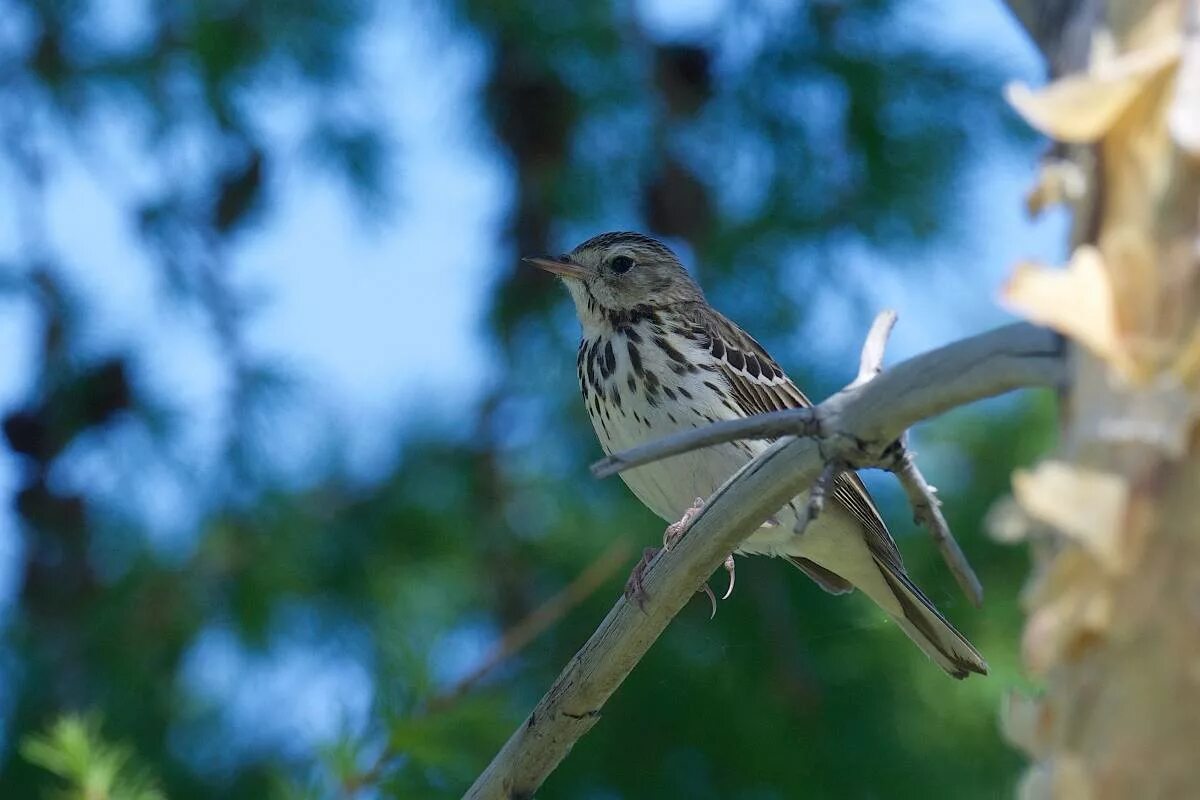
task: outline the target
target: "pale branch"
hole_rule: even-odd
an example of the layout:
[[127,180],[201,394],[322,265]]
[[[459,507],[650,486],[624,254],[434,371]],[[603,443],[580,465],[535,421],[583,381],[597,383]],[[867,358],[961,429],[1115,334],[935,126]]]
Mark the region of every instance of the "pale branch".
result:
[[857,386],[865,383],[876,377],[883,370],[883,360],[887,341],[898,317],[894,310],[885,310],[877,315],[865,340],[861,351],[859,371],[855,379],[850,385]]
[[[897,430],[897,435],[920,420],[937,415],[961,405],[1023,387],[1047,386],[1060,377],[1064,346],[1058,335],[1026,323],[1018,323],[958,342],[905,361],[863,386],[850,386],[814,408],[791,409],[717,423],[664,437],[600,459],[590,467],[595,476],[601,478],[676,455],[729,441],[823,435],[835,415],[865,416],[872,427],[867,438],[878,441],[885,430]],[[942,361],[962,371],[954,380],[938,386],[929,380],[947,373]],[[874,420],[895,420],[895,424],[881,425]],[[856,401],[852,406],[845,399],[851,395]]]
[[652,441],[606,457],[593,463],[590,468],[595,477],[604,478],[649,463],[683,453],[736,440],[775,439],[786,436],[816,434],[815,408],[797,408],[757,415],[743,419],[720,421],[702,428],[693,429]]
[[[642,580],[649,598],[643,611],[622,597],[466,794],[467,798],[530,798],[578,740],[599,720],[601,708],[670,622],[730,552],[792,498],[808,490],[830,459],[839,459],[857,468],[886,464],[887,449],[911,424],[961,405],[1022,387],[1058,386],[1065,380],[1065,348],[1056,333],[1021,323],[955,343],[895,366],[865,384],[839,392],[811,411],[820,423],[821,439],[797,435],[797,417],[788,430],[773,434],[782,437],[728,480],[709,499],[684,538],[670,551],[661,551],[647,567]],[[746,437],[744,430],[719,441]]]
[[[897,319],[897,313],[887,309],[876,316],[861,349],[859,370],[855,380],[848,386],[853,387],[860,386],[875,378],[882,370],[887,341]],[[811,523],[823,513],[826,499],[831,492],[838,477],[844,470],[844,465],[834,460],[829,460],[820,476],[809,491],[804,515],[796,521],[794,531],[796,535],[803,534]]]
[[[935,489],[924,479],[906,442],[907,435],[903,434],[887,450],[889,462],[886,467],[894,473],[904,489],[914,513],[914,521],[928,529],[948,569],[974,606],[981,607],[983,598],[982,585],[951,531],[940,509],[940,503],[934,495]],[[861,386],[881,373],[886,343],[897,317],[894,311],[888,310],[877,315],[861,352],[859,373],[849,387]],[[825,499],[844,466],[831,460],[810,491],[805,515],[797,523],[795,531],[798,536],[823,512]]]
[[927,528],[952,575],[974,606],[981,607],[983,599],[983,589],[981,583],[953,535],[941,509],[941,502],[936,496],[936,489],[927,482],[917,465],[912,452],[901,440],[891,464],[883,466],[894,474],[903,488],[914,513],[914,522]]

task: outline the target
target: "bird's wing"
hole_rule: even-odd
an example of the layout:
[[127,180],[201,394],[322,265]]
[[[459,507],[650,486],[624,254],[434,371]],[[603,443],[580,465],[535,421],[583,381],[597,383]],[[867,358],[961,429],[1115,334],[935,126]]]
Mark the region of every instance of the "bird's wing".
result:
[[[694,326],[692,333],[708,341],[708,347],[716,362],[718,370],[728,384],[733,400],[742,414],[746,416],[793,408],[811,407],[813,403],[790,379],[757,341],[733,322],[709,307],[697,306],[690,316]],[[841,474],[836,481],[832,496],[861,523],[869,549],[875,557],[902,574],[904,570],[902,559],[896,544],[866,488],[856,473],[849,471]]]

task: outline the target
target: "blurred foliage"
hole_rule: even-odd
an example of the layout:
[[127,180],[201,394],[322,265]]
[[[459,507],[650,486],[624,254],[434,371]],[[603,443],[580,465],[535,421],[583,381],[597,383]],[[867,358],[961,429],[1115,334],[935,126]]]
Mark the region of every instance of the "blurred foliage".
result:
[[68,784],[69,788],[53,794],[65,800],[163,800],[164,796],[156,786],[154,778],[133,764],[133,754],[129,747],[109,744],[103,740],[96,720],[66,715],[56,722],[47,733],[26,737],[20,748],[22,756],[30,762],[54,774]]
[[[40,336],[24,403],[4,411],[3,434],[23,476],[13,500],[24,538],[19,595],[2,633],[5,710],[0,795],[25,798],[53,785],[45,768],[76,784],[101,769],[118,799],[119,775],[127,751],[111,749],[70,713],[100,709],[108,733],[131,747],[172,797],[458,796],[607,610],[624,577],[617,574],[540,637],[470,687],[453,685],[472,649],[495,642],[601,555],[617,531],[635,545],[655,540],[662,527],[615,482],[593,483],[584,467],[598,451],[577,400],[573,374],[574,318],[555,282],[518,267],[518,255],[558,251],[603,228],[640,227],[670,238],[696,262],[711,299],[770,345],[797,378],[829,382],[788,345],[815,301],[858,290],[836,266],[847,245],[907,255],[960,231],[955,187],[974,157],[1012,138],[998,90],[1003,77],[986,59],[897,35],[896,14],[914,0],[731,3],[708,31],[659,41],[626,3],[463,0],[444,6],[408,5],[403,14],[443,18],[455,35],[479,39],[488,58],[477,107],[513,180],[505,247],[498,253],[486,326],[501,364],[468,420],[409,427],[385,476],[353,480],[335,453],[321,478],[301,487],[287,482],[254,421],[287,394],[276,365],[255,361],[241,341],[249,301],[234,289],[237,245],[271,222],[273,177],[295,160],[341,177],[354,201],[379,214],[393,210],[383,166],[397,154],[362,84],[362,35],[381,11],[363,0],[147,0],[131,35],[115,35],[108,4],[85,0],[6,0],[0,52],[0,152],[21,212],[21,253],[0,267],[0,284],[35,310]],[[1002,691],[1015,680],[1016,600],[1024,559],[981,536],[981,521],[1015,465],[1030,461],[1052,427],[1049,406],[1010,403],[958,414],[935,426],[929,441],[956,469],[942,496],[990,591],[985,613],[964,606],[928,544],[896,524],[913,573],[990,659],[995,677],[952,684],[860,599],[833,599],[777,564],[751,559],[739,568],[739,591],[711,623],[702,601],[684,611],[545,788],[545,798],[738,798],[924,796],[991,797],[1008,793],[1018,759],[1000,742],[994,718]],[[57,147],[70,147],[105,179],[161,274],[164,297],[202,309],[230,372],[221,470],[194,478],[195,548],[169,557],[149,546],[152,524],[109,493],[54,478],[81,451],[120,455],[133,429],[156,457],[129,456],[129,471],[163,469],[183,432],[170,398],[143,388],[134,352],[97,352],[81,333],[91,300],[76,294],[49,239],[43,203]],[[248,722],[239,707],[270,688],[247,664],[271,664],[295,652],[321,655],[340,677],[339,694],[366,693],[367,712],[318,749],[293,730],[273,737]],[[205,643],[230,639],[241,651],[225,704],[193,689],[222,670]],[[98,134],[115,116],[130,133],[136,176]],[[299,148],[272,135],[267,118],[284,106]],[[287,704],[303,705],[307,684]]]

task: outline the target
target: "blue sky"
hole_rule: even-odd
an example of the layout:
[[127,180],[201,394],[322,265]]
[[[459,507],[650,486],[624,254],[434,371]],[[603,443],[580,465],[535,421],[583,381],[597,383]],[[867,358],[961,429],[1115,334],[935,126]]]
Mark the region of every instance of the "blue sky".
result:
[[[456,396],[464,408],[486,379],[491,363],[479,329],[509,193],[507,166],[493,150],[471,101],[482,77],[483,46],[451,29],[431,4],[389,5],[362,44],[361,63],[399,153],[389,178],[401,203],[388,219],[366,221],[335,182],[303,170],[275,176],[271,190],[279,201],[267,225],[244,239],[234,252],[236,281],[261,301],[246,330],[252,350],[285,363],[301,384],[296,407],[278,417],[272,435],[299,448],[319,445],[320,420],[333,419],[348,436],[354,464],[365,472],[391,455],[399,422],[439,397],[439,412],[453,414]],[[148,388],[178,402],[187,422],[189,459],[211,459],[224,377],[211,337],[196,312],[163,302],[156,268],[139,249],[126,212],[106,189],[106,176],[82,165],[66,142],[51,142],[55,165],[46,199],[52,240],[72,281],[96,310],[85,337],[98,353],[125,346],[135,350]],[[1033,223],[1024,217],[1022,197],[1035,166],[1004,147],[973,166],[959,207],[972,234],[921,254],[936,270],[877,270],[871,253],[847,253],[845,267],[869,286],[874,303],[901,312],[889,357],[899,358],[1002,321],[995,291],[1016,259],[1059,260],[1065,228],[1061,216]],[[897,20],[897,35],[988,53],[1015,79],[1040,80],[1038,60],[999,2],[919,1]],[[0,298],[0,409],[12,408],[28,391],[34,317],[21,300]],[[837,297],[823,297],[814,321],[831,333],[818,339],[806,358],[854,361],[866,320]],[[669,35],[708,30],[727,0],[642,0],[634,5],[647,28]],[[327,738],[347,713],[361,718],[367,703],[358,695],[347,709],[332,688],[294,713],[312,738]],[[0,513],[0,609],[11,600],[20,553],[15,521],[6,507]],[[221,693],[220,675],[251,667],[231,661],[219,630],[202,642],[208,665],[225,665],[197,685],[206,692]],[[104,119],[101,140],[137,179],[137,155],[125,144],[128,119]],[[0,260],[19,246],[18,219],[11,194],[0,193]],[[179,525],[179,486],[147,490],[147,512]],[[17,484],[16,464],[0,455],[0,491],[8,497]],[[104,465],[83,466],[78,479],[104,480]],[[287,108],[280,108],[278,137],[287,142]],[[935,275],[936,285],[910,283],[913,275]],[[292,674],[309,675],[284,658]],[[378,341],[396,342],[394,347],[365,346]],[[356,669],[339,663],[328,670]]]

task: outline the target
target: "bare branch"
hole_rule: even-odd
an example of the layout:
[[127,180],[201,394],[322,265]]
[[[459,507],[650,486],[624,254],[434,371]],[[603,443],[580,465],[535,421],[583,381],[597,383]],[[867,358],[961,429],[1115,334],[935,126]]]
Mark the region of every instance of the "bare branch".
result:
[[600,718],[601,708],[673,618],[730,553],[790,499],[809,489],[831,456],[859,467],[886,464],[886,449],[912,424],[960,405],[1022,387],[1061,385],[1065,374],[1065,349],[1058,334],[1022,323],[964,340],[902,363],[861,386],[840,392],[812,410],[822,425],[821,453],[814,438],[784,436],[747,464],[709,498],[687,534],[670,552],[660,551],[643,574],[649,600],[642,611],[622,597],[466,794],[471,799],[531,797],[574,745]]
[[593,463],[590,468],[596,478],[605,478],[630,469],[675,455],[735,440],[777,439],[784,436],[809,435],[816,433],[814,408],[798,408],[758,415],[742,419],[721,421],[703,428],[697,428],[652,441],[606,457]]
[[[926,481],[906,443],[906,436],[902,435],[888,450],[894,454],[894,464],[890,469],[901,483],[914,513],[914,522],[928,529],[946,565],[971,603],[977,608],[982,606],[983,588],[975,572],[953,535],[940,509],[940,502],[935,495],[936,489]],[[882,370],[882,362],[887,339],[896,321],[896,312],[888,310],[880,313],[876,318],[862,349],[859,372],[851,387],[861,385],[875,378]],[[826,478],[835,463],[831,462],[810,494],[808,512],[803,526],[798,526],[797,533],[801,533],[815,517],[814,510],[821,510],[813,501]]]
[[[592,464],[592,473],[601,478],[682,453],[730,441],[816,435],[834,413],[896,422],[886,428],[897,431],[890,442],[914,423],[971,402],[1022,387],[1058,385],[1062,381],[1064,346],[1060,337],[1044,329],[1021,323],[963,340],[899,364],[865,385],[850,386],[814,408],[779,411],[738,420],[719,422],[704,428],[681,432],[609,456]],[[875,425],[866,438],[873,440],[883,439],[883,429]],[[938,384],[941,375],[948,379]]]
[[902,444],[896,451],[895,463],[886,467],[894,473],[903,488],[914,513],[914,522],[927,528],[935,542],[948,568],[973,605],[981,607],[983,599],[983,589],[980,581],[954,537],[941,510],[941,502],[936,496],[936,488],[928,484],[916,463],[911,450]]
[[882,371],[883,359],[887,341],[898,317],[894,310],[885,310],[877,315],[863,345],[860,358],[860,367],[856,378],[851,386],[861,385],[874,378]]

